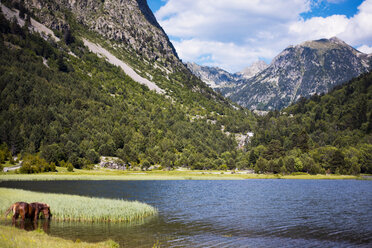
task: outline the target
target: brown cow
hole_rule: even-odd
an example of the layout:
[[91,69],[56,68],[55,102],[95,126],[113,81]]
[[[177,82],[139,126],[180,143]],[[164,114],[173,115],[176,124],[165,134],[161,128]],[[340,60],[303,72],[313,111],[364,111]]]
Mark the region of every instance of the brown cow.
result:
[[13,204],[12,204],[10,208],[6,211],[5,216],[5,217],[12,211],[13,211],[13,215],[12,219],[14,223],[17,220],[20,215],[23,222],[26,218],[34,219],[36,222],[39,217],[40,212],[44,213],[45,218],[50,219],[51,216],[49,204],[41,203],[36,202],[29,204],[25,202],[17,202]]
[[12,219],[14,223],[18,218],[20,214],[22,220],[23,221],[27,218],[32,218],[33,216],[32,209],[30,209],[30,205],[28,203],[24,202],[17,202],[13,204],[12,204],[6,212],[5,214],[5,218],[11,211],[13,212],[13,216]]
[[34,218],[36,221],[39,217],[39,214],[42,213],[46,219],[50,219],[52,215],[50,211],[50,207],[49,205],[45,203],[34,202],[29,204],[34,208]]

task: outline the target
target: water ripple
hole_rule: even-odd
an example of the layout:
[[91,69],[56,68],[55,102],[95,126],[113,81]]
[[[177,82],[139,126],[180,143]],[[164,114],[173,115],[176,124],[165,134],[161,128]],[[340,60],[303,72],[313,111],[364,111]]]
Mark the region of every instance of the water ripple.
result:
[[288,180],[247,180],[243,181],[98,181],[26,182],[1,182],[0,186],[12,187],[49,192],[75,194],[92,196],[138,200],[153,205],[159,209],[159,216],[142,224],[129,226],[115,225],[93,225],[57,223],[51,223],[51,234],[68,238],[95,241],[111,238],[117,241],[124,247],[149,247],[158,242],[164,247],[331,247],[372,247],[372,181]]

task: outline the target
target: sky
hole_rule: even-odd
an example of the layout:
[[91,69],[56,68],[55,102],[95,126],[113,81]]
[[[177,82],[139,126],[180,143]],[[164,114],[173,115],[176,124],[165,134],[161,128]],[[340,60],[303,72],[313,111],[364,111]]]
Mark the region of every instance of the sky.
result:
[[290,45],[296,45],[308,40],[314,40],[324,38],[330,38],[336,36],[360,51],[366,53],[372,53],[372,0],[147,0],[158,21],[168,35],[183,62],[194,62],[201,65],[216,66],[231,72],[238,72],[258,60],[263,60],[268,63],[283,50]]

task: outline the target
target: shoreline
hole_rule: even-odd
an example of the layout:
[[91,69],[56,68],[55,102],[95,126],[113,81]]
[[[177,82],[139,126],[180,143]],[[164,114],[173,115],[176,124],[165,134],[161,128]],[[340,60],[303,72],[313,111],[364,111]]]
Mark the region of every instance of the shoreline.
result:
[[34,174],[26,174],[4,173],[0,174],[0,181],[46,181],[69,180],[121,180],[125,181],[144,180],[236,180],[259,179],[296,179],[319,180],[372,180],[372,175],[361,175],[357,176],[351,175],[326,175],[322,174],[314,175],[305,174],[295,175],[267,174],[249,174],[237,173],[231,174],[231,172],[214,170],[212,171],[187,170],[161,171],[121,171],[108,169],[90,170],[76,170],[73,172],[68,172],[63,168],[59,167],[57,172],[53,172]]
[[119,245],[114,241],[110,239],[106,241],[91,243],[86,242],[82,242],[79,240],[74,241],[58,237],[50,236],[43,231],[39,229],[32,231],[27,231],[16,228],[3,225],[0,225],[0,233],[3,235],[0,235],[0,247],[28,247],[51,248],[89,248],[87,247],[94,248],[94,247],[101,248],[108,248],[119,247]]

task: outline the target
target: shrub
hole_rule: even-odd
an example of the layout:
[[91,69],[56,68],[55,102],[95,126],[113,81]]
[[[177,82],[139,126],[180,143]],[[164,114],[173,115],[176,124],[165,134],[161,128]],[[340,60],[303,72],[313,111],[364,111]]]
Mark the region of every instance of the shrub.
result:
[[93,149],[91,149],[87,152],[86,157],[90,162],[94,164],[99,163],[100,158],[98,153]]
[[290,174],[295,176],[296,175],[310,175],[308,173],[304,172],[294,172],[292,173]]
[[8,160],[13,160],[11,153],[6,143],[2,143],[0,146],[0,164],[3,163]]
[[143,170],[147,170],[150,166],[151,165],[149,161],[148,160],[144,160],[142,164],[142,168]]
[[37,173],[47,172],[52,171],[56,171],[56,167],[54,163],[49,164],[45,159],[41,158],[38,156],[28,154],[23,157],[23,161],[22,165],[20,169],[20,173],[26,174]]
[[72,164],[70,163],[68,163],[67,168],[67,169],[69,172],[73,172],[74,168]]

